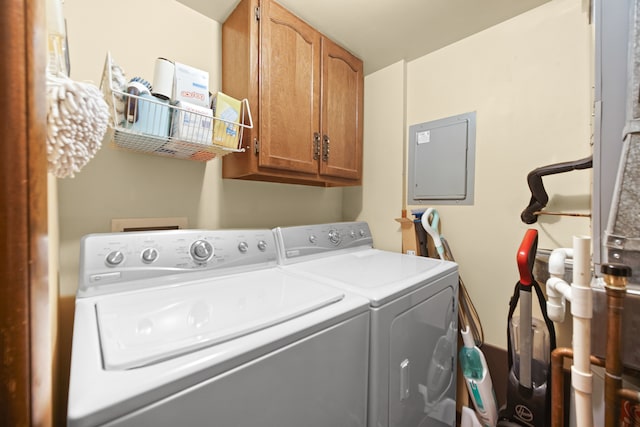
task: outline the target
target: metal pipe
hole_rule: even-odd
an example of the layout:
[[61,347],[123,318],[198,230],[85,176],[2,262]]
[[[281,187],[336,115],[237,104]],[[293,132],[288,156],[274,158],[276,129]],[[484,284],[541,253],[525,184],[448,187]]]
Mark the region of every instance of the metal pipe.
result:
[[[573,320],[573,334],[572,341],[573,345],[571,373],[571,383],[573,387],[575,406],[575,418],[576,424],[582,427],[593,427],[592,382],[592,375],[590,363],[592,303],[590,256],[590,238],[586,236],[573,236],[573,249],[555,249],[549,258],[549,272],[551,277],[547,281],[547,306],[549,318],[558,321],[563,321],[565,312],[565,299],[571,300],[571,312]],[[570,256],[574,259],[573,278],[570,287],[563,279],[566,256]],[[558,370],[562,371],[562,366],[556,366],[556,377]],[[555,401],[551,406],[557,406],[559,402]],[[559,390],[563,390],[562,383]]]
[[[606,356],[604,361],[605,371],[605,427],[615,427],[619,425],[620,402],[622,398],[640,403],[640,393],[622,388],[623,365],[620,357],[622,344],[622,314],[628,278],[631,274],[631,268],[622,264],[603,264],[601,270],[604,276],[608,307],[607,324],[607,341]],[[551,368],[552,380],[552,388],[551,393],[552,405],[551,422],[552,427],[563,427],[564,421],[564,406],[563,402],[564,388],[563,368],[565,357],[573,357],[573,350],[565,348],[558,348],[552,352]],[[602,366],[599,359],[591,355],[590,359],[592,364]]]
[[619,398],[640,403],[640,391],[638,391],[627,389],[619,389],[617,393]]
[[541,211],[537,211],[532,214],[537,216],[542,215],[566,216],[573,217],[591,217],[591,214],[576,213],[562,212]]
[[572,349],[564,347],[559,347],[552,351],[551,356],[551,427],[563,427],[564,423],[564,361],[565,357],[573,357],[573,353]]
[[[564,362],[565,358],[573,359],[573,352],[572,348],[560,347],[552,351],[551,356],[551,399],[552,403],[551,412],[551,427],[564,427]],[[605,366],[605,360],[592,355],[590,355],[590,361],[592,365],[603,367]]]
[[605,390],[605,425],[608,427],[613,427],[618,425],[620,403],[617,392],[622,386],[622,365],[619,354],[621,343],[621,337],[620,330],[622,323],[621,319],[624,299],[624,292],[619,290],[613,290],[607,287],[606,292],[607,293],[608,315],[606,359]]
[[620,264],[603,264],[601,270],[604,275],[608,309],[607,320],[607,344],[605,360],[605,427],[614,427],[619,425],[620,396],[618,392],[622,387],[622,379],[623,367],[620,355],[622,344],[621,338],[622,322],[622,312],[624,308],[624,300],[628,278],[631,274],[631,270],[628,266]]

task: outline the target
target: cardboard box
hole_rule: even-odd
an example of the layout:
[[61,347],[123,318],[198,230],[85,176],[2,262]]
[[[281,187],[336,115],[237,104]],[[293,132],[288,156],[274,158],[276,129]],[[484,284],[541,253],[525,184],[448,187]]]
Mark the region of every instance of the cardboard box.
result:
[[214,128],[213,139],[213,143],[222,146],[232,148],[237,148],[239,144],[240,128],[238,124],[241,112],[242,102],[219,91],[214,97],[213,106],[214,117],[223,119],[228,121],[216,120]]
[[171,131],[171,136],[176,139],[207,145],[212,145],[213,111],[209,108],[183,101],[176,103],[172,120]]
[[183,64],[175,62],[175,67],[173,97],[173,102],[187,102],[204,107],[209,107],[209,85],[208,87],[209,76],[208,72]]
[[395,220],[400,223],[401,227],[402,235],[402,253],[412,255],[419,255],[418,244],[414,225],[414,221],[408,218],[404,217],[402,218],[396,218]]

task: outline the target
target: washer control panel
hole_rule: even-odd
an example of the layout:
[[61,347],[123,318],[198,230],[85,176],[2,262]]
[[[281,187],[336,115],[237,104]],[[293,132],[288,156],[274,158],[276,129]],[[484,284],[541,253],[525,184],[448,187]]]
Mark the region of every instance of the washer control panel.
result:
[[342,222],[338,223],[332,223],[303,226],[279,227],[274,230],[279,250],[279,262],[283,263],[300,257],[359,247],[373,247],[373,241],[369,227],[366,222]]
[[111,285],[130,281],[171,275],[183,272],[209,271],[213,274],[226,268],[276,265],[277,261],[277,251],[273,231],[266,230],[177,230],[91,234],[84,237],[81,242],[79,290],[78,296],[108,293]]

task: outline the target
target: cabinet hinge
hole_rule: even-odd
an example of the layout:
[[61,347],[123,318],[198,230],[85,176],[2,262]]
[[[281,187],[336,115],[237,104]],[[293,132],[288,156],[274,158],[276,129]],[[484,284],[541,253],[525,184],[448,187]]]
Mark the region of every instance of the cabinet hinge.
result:
[[254,12],[254,16],[256,21],[259,21],[260,19],[260,7],[258,6],[259,7],[255,7]]
[[256,137],[255,139],[254,137],[254,154],[257,155],[259,154],[260,150],[259,146],[259,142]]

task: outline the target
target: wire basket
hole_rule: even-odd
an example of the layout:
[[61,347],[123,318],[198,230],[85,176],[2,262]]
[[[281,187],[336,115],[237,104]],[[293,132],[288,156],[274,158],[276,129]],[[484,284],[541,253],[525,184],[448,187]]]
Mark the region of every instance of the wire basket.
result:
[[[241,103],[240,121],[236,122],[213,116],[213,110],[198,106],[174,105],[150,95],[139,95],[128,93],[114,87],[113,70],[116,65],[112,60],[108,52],[100,86],[109,105],[112,119],[110,126],[111,139],[114,147],[139,152],[162,156],[200,161],[208,161],[218,156],[223,156],[231,153],[245,151],[241,146],[244,128],[253,128],[253,124],[248,99],[243,99]],[[224,141],[225,145],[213,144],[214,135],[217,141]]]

